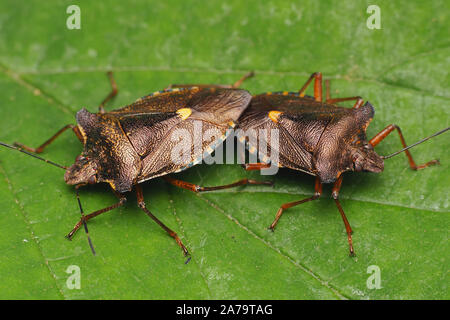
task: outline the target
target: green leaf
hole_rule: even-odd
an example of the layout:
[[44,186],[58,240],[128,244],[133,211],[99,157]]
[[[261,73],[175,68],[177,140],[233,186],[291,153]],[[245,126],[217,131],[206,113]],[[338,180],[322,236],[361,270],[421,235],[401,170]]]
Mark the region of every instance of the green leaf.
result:
[[[448,299],[448,234],[449,138],[444,134],[411,150],[418,164],[438,157],[442,165],[415,172],[410,170],[404,155],[387,160],[382,174],[345,174],[340,200],[354,231],[353,238],[357,258],[349,258],[344,226],[326,185],[322,198],[287,210],[273,233],[267,230],[281,204],[311,196],[315,179],[301,173],[283,169],[275,176],[260,176],[258,172],[246,172],[238,165],[200,165],[177,175],[180,179],[206,186],[226,184],[246,177],[275,181],[275,187],[253,186],[200,194],[178,189],[157,178],[144,184],[144,194],[149,210],[178,233],[193,255],[188,265],[175,242],[137,207],[134,193],[129,193],[127,205],[89,221],[89,231],[98,255],[93,257],[82,229],[71,242],[63,239],[80,217],[73,187],[65,185],[62,170],[4,148],[0,150],[0,203],[2,207],[0,241],[3,257],[0,261],[0,299],[310,299]],[[332,97],[361,95],[375,106],[376,114],[367,132],[371,137],[393,122],[401,127],[409,144],[449,125],[449,69],[448,12],[444,1],[377,1],[381,11],[381,30],[369,30],[366,26],[368,2],[338,1],[281,2],[277,1],[155,1],[150,4],[146,1],[78,1],[81,11],[81,30],[68,30],[66,8],[72,1],[29,1],[25,4],[9,0],[0,2],[0,128],[0,141],[8,143],[18,141],[31,146],[38,146],[66,124],[75,122],[74,115],[82,106],[94,111],[110,89],[105,72],[113,69],[120,95],[106,108],[111,110],[173,83],[232,83],[249,70],[255,70],[257,75],[242,85],[253,93],[280,90],[298,90],[312,72],[320,71],[331,80]],[[42,155],[62,165],[70,165],[82,149],[74,134],[68,132],[59,137]],[[118,201],[105,184],[82,189],[80,195],[85,211],[90,213]],[[73,264],[81,268],[81,289],[69,289],[66,269]],[[380,155],[390,154],[402,146],[394,133],[376,148]],[[367,269],[374,264],[381,269],[381,289],[369,289]]]

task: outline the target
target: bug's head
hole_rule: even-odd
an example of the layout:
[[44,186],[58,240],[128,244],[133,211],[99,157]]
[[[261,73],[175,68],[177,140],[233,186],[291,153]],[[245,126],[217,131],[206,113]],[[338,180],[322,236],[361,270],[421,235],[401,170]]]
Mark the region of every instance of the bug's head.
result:
[[347,150],[346,154],[347,160],[345,166],[345,171],[366,172],[371,172],[378,173],[383,171],[384,167],[384,162],[381,156],[376,153],[372,145],[367,141],[366,130],[374,115],[374,107],[367,101],[365,105],[358,109],[354,110],[354,122],[356,125],[357,130],[350,130],[346,140],[351,142],[346,144],[345,150]]
[[348,110],[344,116],[334,118],[328,125],[322,136],[318,144],[317,150],[313,156],[313,164],[316,170],[316,173],[324,183],[330,183],[335,181],[343,172],[352,171],[381,172],[384,168],[384,163],[382,157],[377,154],[367,140],[366,135],[366,130],[374,114],[374,108],[368,101],[365,105],[357,109]]
[[79,130],[83,139],[84,149],[81,155],[77,157],[75,163],[66,170],[65,177],[66,183],[72,185],[79,185],[100,183],[104,182],[109,184],[113,190],[121,192],[131,191],[134,182],[139,174],[140,166],[140,158],[133,148],[116,119],[106,114],[94,114],[89,112],[85,109],[81,109],[76,115]]
[[382,158],[375,152],[372,146],[368,142],[364,140],[359,145],[357,148],[352,148],[350,153],[350,157],[351,163],[350,168],[352,171],[359,172],[363,171],[368,172],[373,172],[378,173],[383,171],[384,167],[384,162]]
[[97,162],[93,160],[89,157],[83,155],[79,155],[76,159],[75,163],[67,169],[64,177],[67,184],[72,185],[94,184],[97,183],[97,177],[98,167]]

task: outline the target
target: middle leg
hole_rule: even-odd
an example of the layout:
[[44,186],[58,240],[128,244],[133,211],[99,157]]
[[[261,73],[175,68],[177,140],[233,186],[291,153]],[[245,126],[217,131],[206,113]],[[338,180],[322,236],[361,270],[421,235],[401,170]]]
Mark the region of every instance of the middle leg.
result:
[[325,80],[326,94],[326,103],[334,104],[340,102],[356,100],[354,105],[353,106],[354,110],[362,106],[364,102],[364,100],[359,96],[348,97],[340,98],[331,98],[330,89],[330,82],[329,80]]
[[300,204],[314,200],[318,199],[321,195],[322,191],[322,184],[319,179],[320,178],[316,177],[315,182],[315,192],[313,196],[302,200],[283,204],[278,210],[275,218],[271,225],[269,227],[270,230],[274,231],[274,229],[282,215],[284,211],[285,210],[294,206],[300,205]]
[[176,242],[179,245],[183,252],[185,256],[189,256],[189,253],[177,234],[163,223],[147,209],[144,199],[143,193],[142,189],[140,185],[136,185],[136,193],[139,207],[154,221],[170,235]]
[[180,180],[165,176],[164,180],[175,186],[195,192],[201,192],[219,190],[231,188],[238,186],[245,185],[273,185],[273,181],[258,181],[250,179],[245,178],[238,181],[234,183],[220,186],[206,187],[201,186]]
[[[113,191],[115,195],[119,200],[119,202],[112,205],[108,207],[98,210],[83,217],[82,218],[66,236],[67,239],[71,240],[73,236],[80,227],[87,221],[103,213],[107,212],[124,205],[127,199],[124,195],[113,190]],[[77,198],[80,205],[81,206],[79,199],[78,192],[77,190]]]

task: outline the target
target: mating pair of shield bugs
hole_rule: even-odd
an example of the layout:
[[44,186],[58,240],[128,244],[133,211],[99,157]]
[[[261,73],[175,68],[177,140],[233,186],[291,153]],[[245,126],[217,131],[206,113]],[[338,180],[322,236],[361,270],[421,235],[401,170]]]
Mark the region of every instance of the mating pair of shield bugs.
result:
[[[264,170],[271,166],[283,167],[303,172],[315,176],[315,192],[313,196],[298,201],[282,204],[270,226],[273,231],[285,209],[319,198],[322,192],[322,183],[333,183],[332,196],[342,217],[346,229],[350,253],[353,256],[352,230],[339,201],[339,193],[345,171],[358,171],[381,172],[384,167],[384,160],[402,152],[407,155],[411,169],[418,170],[439,163],[436,159],[417,166],[408,149],[449,129],[442,130],[408,147],[399,127],[392,123],[369,140],[366,136],[366,130],[374,115],[374,107],[359,97],[331,98],[328,84],[326,88],[326,98],[322,97],[322,73],[313,73],[299,92],[269,92],[253,96],[247,91],[239,88],[243,81],[254,74],[249,73],[232,85],[176,85],[143,97],[120,109],[106,112],[103,106],[119,92],[111,72],[108,75],[113,89],[100,105],[97,113],[90,113],[84,108],[76,114],[77,125],[66,125],[39,147],[33,148],[17,143],[11,145],[0,142],[3,146],[20,151],[65,170],[64,178],[67,184],[74,185],[81,217],[67,236],[70,240],[77,230],[83,226],[93,253],[95,254],[86,222],[94,217],[126,204],[126,193],[134,189],[141,209],[173,238],[187,257],[188,251],[176,233],[159,220],[146,206],[141,185],[146,181],[160,176],[170,184],[196,192],[211,191],[245,185],[272,185],[271,181],[260,181],[245,179],[223,186],[204,187],[177,179],[169,175],[189,168],[205,159],[228,137],[232,129],[237,126],[245,132],[264,130],[271,133],[257,138],[259,142],[240,136],[250,152],[258,155],[261,162],[243,164],[245,170]],[[70,128],[85,147],[72,166],[66,167],[37,156],[62,133]],[[118,203],[85,215],[83,210],[78,191],[80,187],[102,182],[108,184],[118,199]],[[373,148],[393,131],[397,131],[404,148],[389,156],[379,156]],[[174,131],[193,137],[187,147],[189,156],[174,158],[180,139],[174,139]],[[271,156],[258,154],[258,144],[263,142]],[[339,107],[337,102],[355,100],[353,108]],[[305,90],[314,80],[314,96],[305,96]],[[270,135],[275,132],[278,137],[274,141]],[[194,133],[199,129],[200,124],[200,135]],[[202,139],[205,134],[211,139]]]

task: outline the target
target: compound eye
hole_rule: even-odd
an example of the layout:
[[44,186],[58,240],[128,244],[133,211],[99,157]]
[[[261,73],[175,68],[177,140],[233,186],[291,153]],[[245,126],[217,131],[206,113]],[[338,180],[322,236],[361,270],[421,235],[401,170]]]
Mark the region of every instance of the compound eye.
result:
[[78,161],[82,161],[85,160],[85,157],[81,155],[77,156],[76,159],[77,163]]
[[96,184],[97,180],[97,179],[96,175],[92,175],[88,180],[88,183],[91,184]]
[[353,156],[353,163],[354,171],[358,172],[362,171],[361,161],[360,163],[359,158],[360,157],[355,156],[354,158]]

